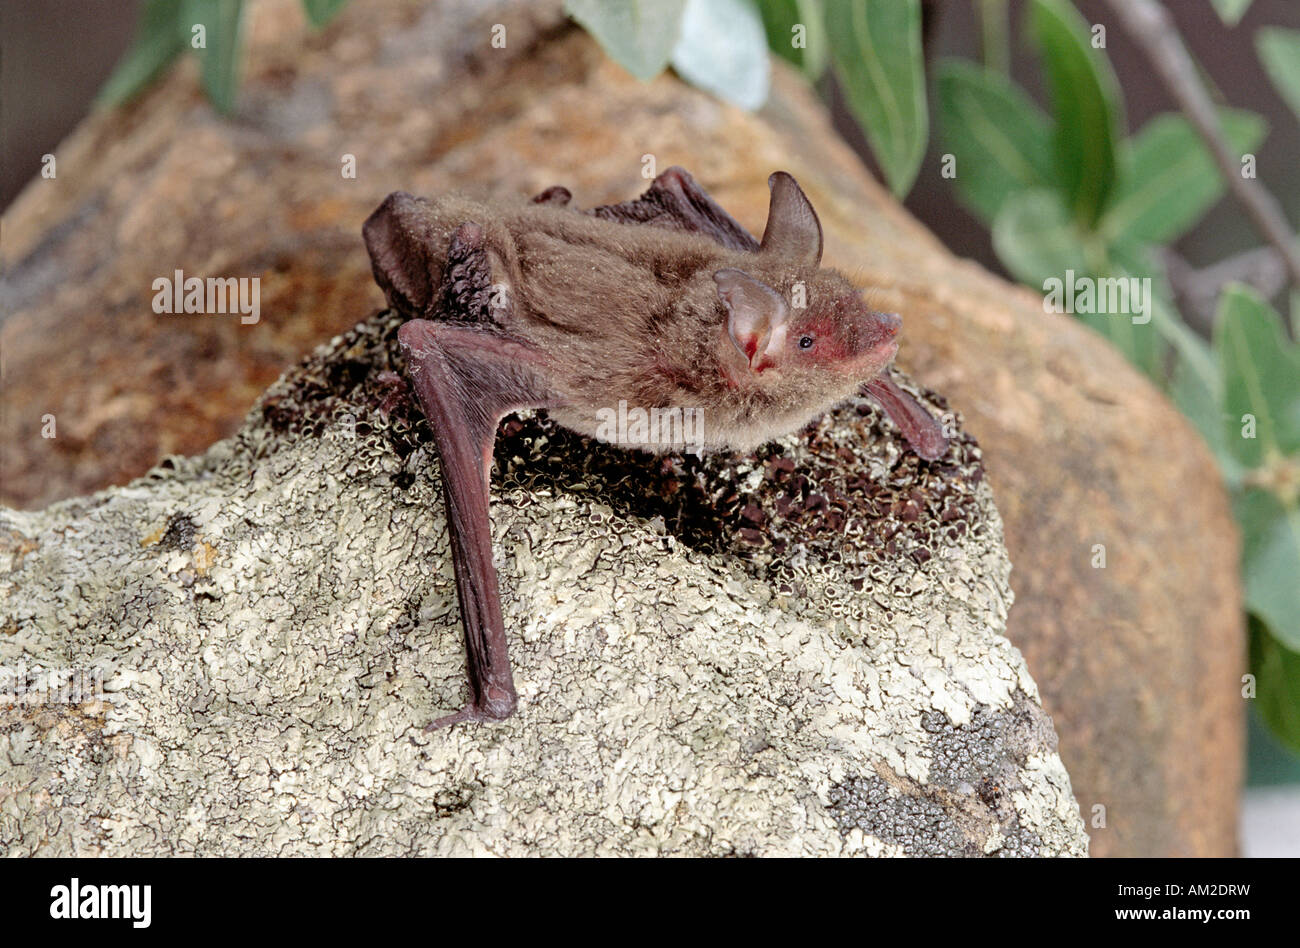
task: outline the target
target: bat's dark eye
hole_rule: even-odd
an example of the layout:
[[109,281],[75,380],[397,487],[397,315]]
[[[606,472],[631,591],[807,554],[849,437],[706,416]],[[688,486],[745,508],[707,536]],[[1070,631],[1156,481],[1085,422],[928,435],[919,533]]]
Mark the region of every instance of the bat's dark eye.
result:
[[798,343],[800,349],[808,350],[814,345],[814,338],[810,335],[804,335],[799,338]]

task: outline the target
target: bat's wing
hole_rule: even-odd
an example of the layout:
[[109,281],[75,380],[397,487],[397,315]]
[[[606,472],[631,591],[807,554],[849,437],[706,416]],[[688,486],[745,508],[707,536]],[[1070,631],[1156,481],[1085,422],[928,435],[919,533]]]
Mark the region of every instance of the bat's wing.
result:
[[714,201],[689,173],[675,165],[656,177],[648,190],[640,197],[632,201],[593,208],[585,212],[599,218],[624,223],[642,223],[706,235],[729,249],[756,252],[761,248],[759,242],[724,209]]
[[541,372],[542,358],[531,346],[497,331],[418,319],[403,324],[397,335],[410,360],[408,372],[431,427],[441,460],[444,491],[461,616],[465,634],[471,701],[462,711],[435,721],[430,728],[466,721],[497,720],[512,714],[516,701],[501,610],[497,575],[492,558],[489,512],[489,487],[493,448],[498,421],[510,411],[549,404]]
[[911,395],[904,391],[895,383],[887,371],[864,385],[865,392],[879,402],[902,431],[905,437],[918,456],[926,460],[936,460],[947,451],[948,443],[941,426]]

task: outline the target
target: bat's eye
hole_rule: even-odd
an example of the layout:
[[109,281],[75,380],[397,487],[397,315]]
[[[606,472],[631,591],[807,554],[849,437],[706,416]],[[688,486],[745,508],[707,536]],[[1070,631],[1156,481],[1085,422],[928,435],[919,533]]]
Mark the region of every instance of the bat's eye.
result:
[[813,335],[804,335],[799,338],[798,343],[799,348],[805,350],[812,348],[815,341]]

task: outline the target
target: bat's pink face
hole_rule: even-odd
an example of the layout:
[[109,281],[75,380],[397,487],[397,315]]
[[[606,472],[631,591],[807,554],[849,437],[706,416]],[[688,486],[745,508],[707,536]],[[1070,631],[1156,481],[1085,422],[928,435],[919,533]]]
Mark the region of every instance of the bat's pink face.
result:
[[892,360],[898,349],[897,336],[901,321],[897,315],[871,311],[856,294],[848,294],[822,306],[811,305],[803,310],[794,310],[784,328],[779,347],[770,347],[771,357],[753,367],[759,371],[768,366],[821,368],[864,381],[875,376]]
[[900,319],[896,315],[872,311],[850,285],[837,275],[823,275],[798,295],[778,292],[773,286],[740,269],[719,270],[714,277],[727,318],[727,332],[734,347],[746,364],[755,382],[770,376],[786,377],[793,383],[801,379],[816,388],[828,383],[837,388],[848,382],[865,382],[877,376],[895,356]]

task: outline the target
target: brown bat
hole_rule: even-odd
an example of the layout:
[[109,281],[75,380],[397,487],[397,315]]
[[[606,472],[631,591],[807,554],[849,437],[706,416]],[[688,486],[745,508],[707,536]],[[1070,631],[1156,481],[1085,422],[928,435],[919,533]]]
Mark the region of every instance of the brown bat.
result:
[[621,445],[659,453],[694,448],[746,451],[799,428],[860,390],[881,402],[920,457],[933,461],[947,451],[947,442],[934,418],[888,376],[900,319],[868,309],[857,290],[837,271],[820,268],[822,233],[818,216],[792,176],[780,171],[769,177],[770,205],[764,237],[758,242],[679,167],[662,173],[640,199],[581,212],[567,207],[570,192],[554,186],[529,202],[487,204],[452,195],[429,200],[393,192],[364,224],[363,233],[377,281],[391,306],[411,318],[398,330],[411,378],[439,451],[460,609],[466,638],[470,703],[429,726],[507,718],[517,706],[490,543],[489,482],[497,425],[504,415],[522,408],[545,408],[558,423],[587,436],[610,439],[607,421],[618,403],[660,413],[691,412],[703,430],[687,445],[681,424],[630,428]]

